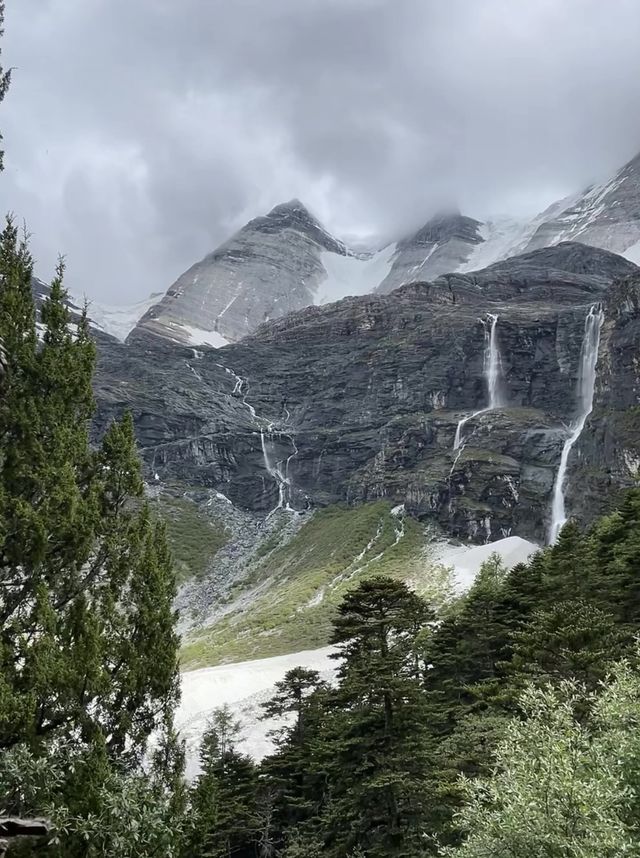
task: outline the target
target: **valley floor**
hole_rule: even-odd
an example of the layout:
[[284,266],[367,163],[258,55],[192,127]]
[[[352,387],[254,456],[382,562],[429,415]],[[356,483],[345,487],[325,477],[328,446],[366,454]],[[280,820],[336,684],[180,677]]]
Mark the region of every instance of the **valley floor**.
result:
[[[272,697],[275,684],[283,678],[286,672],[298,666],[319,671],[324,678],[330,680],[336,665],[331,658],[332,647],[326,647],[186,671],[182,675],[182,700],[176,718],[176,725],[187,744],[187,776],[193,778],[198,772],[198,745],[214,710],[227,704],[242,725],[242,738],[238,748],[258,761],[269,754],[274,747],[268,733],[282,725],[272,720],[261,720],[261,705]],[[481,546],[458,546],[442,543],[436,547],[434,559],[437,564],[451,568],[454,588],[463,592],[471,585],[482,564],[493,552],[498,553],[508,568],[525,561],[539,547],[519,537],[514,536]]]

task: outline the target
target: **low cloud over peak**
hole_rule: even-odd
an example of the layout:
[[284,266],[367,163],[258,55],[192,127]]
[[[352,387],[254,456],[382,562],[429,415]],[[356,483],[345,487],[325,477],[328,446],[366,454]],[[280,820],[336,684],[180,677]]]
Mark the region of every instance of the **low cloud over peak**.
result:
[[71,290],[107,302],[131,301],[167,287],[178,274],[248,219],[296,196],[336,234],[360,237],[396,234],[451,203],[474,217],[499,212],[529,213],[613,170],[640,150],[640,5],[634,0],[522,0],[426,2],[422,0],[233,0],[136,0],[8,0],[3,56],[17,70],[0,119],[6,142],[6,171],[1,180],[5,205],[29,222],[40,276],[48,277],[58,251],[67,254]]

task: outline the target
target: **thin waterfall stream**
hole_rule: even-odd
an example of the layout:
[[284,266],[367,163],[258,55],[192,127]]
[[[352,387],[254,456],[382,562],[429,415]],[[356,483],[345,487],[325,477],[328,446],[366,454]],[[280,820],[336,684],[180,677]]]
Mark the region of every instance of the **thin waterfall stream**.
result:
[[456,430],[453,447],[454,451],[458,450],[463,442],[463,431],[465,424],[480,414],[502,407],[505,403],[503,376],[503,368],[497,334],[498,314],[487,313],[487,318],[483,320],[484,336],[483,373],[487,389],[488,405],[467,415],[459,421]]
[[590,308],[585,319],[584,332],[581,348],[577,388],[577,397],[578,413],[571,427],[570,433],[564,444],[554,486],[548,540],[550,544],[554,543],[567,520],[565,501],[565,484],[570,452],[583,431],[587,419],[592,410],[595,387],[597,362],[601,328],[605,316],[600,305],[594,304]]

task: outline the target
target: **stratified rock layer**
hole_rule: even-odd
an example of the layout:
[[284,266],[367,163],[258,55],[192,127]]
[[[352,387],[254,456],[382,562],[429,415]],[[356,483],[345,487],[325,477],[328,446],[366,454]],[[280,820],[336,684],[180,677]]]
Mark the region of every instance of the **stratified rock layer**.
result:
[[163,299],[148,311],[138,324],[138,328],[185,343],[215,343],[217,334],[219,344],[237,340],[251,332],[261,323],[313,304],[317,287],[327,275],[321,261],[323,251],[345,256],[346,248],[326,232],[298,200],[274,207],[265,217],[255,218],[217,249],[187,271],[173,284]]
[[[150,478],[212,488],[229,497],[236,506],[265,513],[279,506],[297,509],[344,500],[354,503],[383,497],[405,505],[413,515],[438,521],[449,533],[480,542],[512,533],[542,541],[546,530],[552,488],[567,427],[575,413],[576,377],[586,312],[594,302],[605,301],[605,319],[595,415],[577,449],[597,476],[591,483],[604,504],[633,479],[632,469],[639,433],[633,429],[620,449],[596,430],[602,407],[619,409],[621,421],[638,406],[637,365],[637,267],[616,255],[576,243],[532,252],[472,274],[446,275],[433,282],[405,285],[391,294],[351,298],[323,307],[311,307],[261,326],[252,337],[222,349],[180,347],[142,327],[123,345],[110,341],[100,352],[98,432],[114,414],[131,407]],[[505,406],[488,412],[485,373],[485,323],[489,313],[496,315]],[[596,512],[579,498],[581,489],[571,476],[567,510],[590,519]],[[458,421],[481,410],[465,424],[461,446],[453,448]],[[570,465],[570,476],[582,465],[578,457]]]

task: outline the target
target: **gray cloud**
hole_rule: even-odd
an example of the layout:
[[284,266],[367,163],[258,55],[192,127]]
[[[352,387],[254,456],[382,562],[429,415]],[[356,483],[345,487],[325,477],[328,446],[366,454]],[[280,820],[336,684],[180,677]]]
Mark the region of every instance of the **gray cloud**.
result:
[[338,235],[388,234],[425,220],[436,207],[455,201],[467,214],[528,213],[616,168],[640,149],[640,4],[635,0],[481,0],[180,0],[8,0],[4,63],[16,66],[14,84],[1,110],[8,168],[0,181],[4,204],[29,222],[41,277],[49,276],[57,251],[68,255],[68,282],[74,292],[117,303],[166,289],[177,275],[249,218],[294,195],[302,198]]

